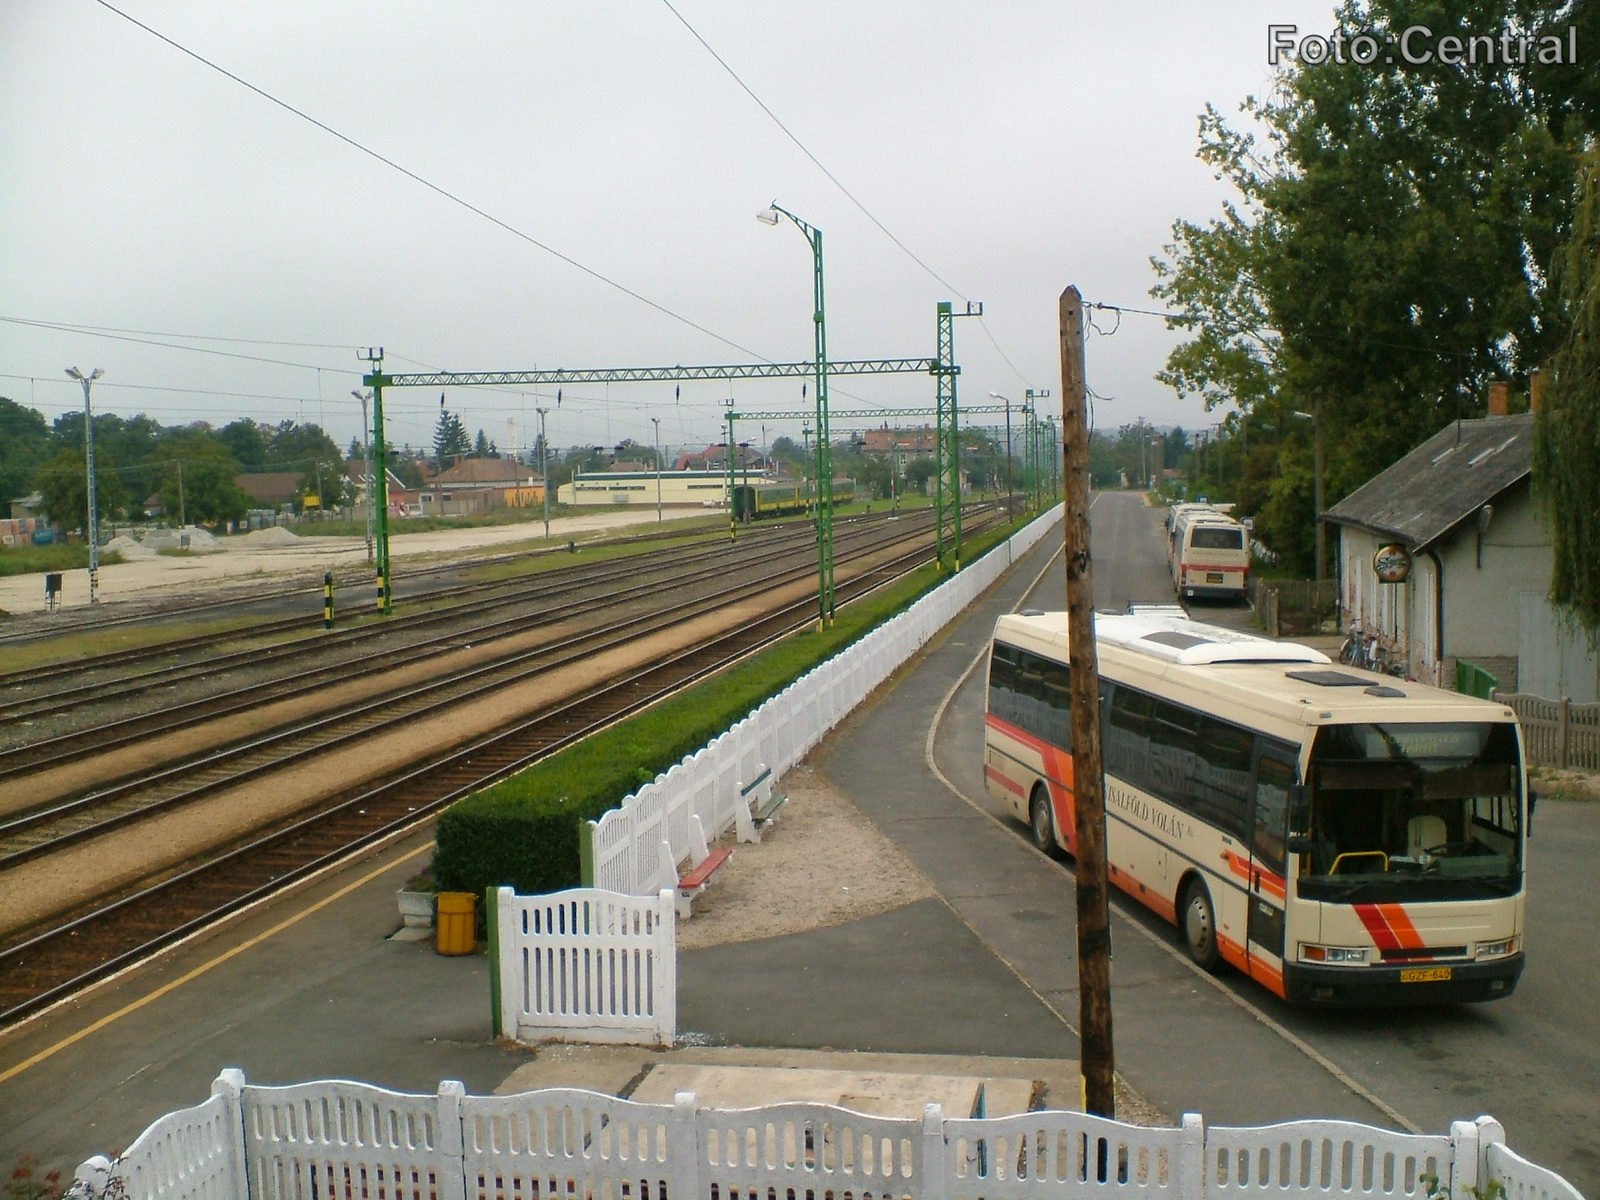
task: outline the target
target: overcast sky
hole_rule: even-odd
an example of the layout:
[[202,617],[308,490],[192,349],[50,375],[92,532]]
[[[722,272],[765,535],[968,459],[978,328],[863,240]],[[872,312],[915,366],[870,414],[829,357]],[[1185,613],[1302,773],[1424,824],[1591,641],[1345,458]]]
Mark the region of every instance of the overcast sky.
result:
[[[1176,218],[1209,219],[1227,193],[1195,157],[1197,115],[1208,101],[1227,112],[1268,87],[1267,24],[1331,28],[1329,3],[1125,4],[672,0],[678,11],[857,199],[944,282],[935,279],[879,229],[799,150],[660,0],[529,0],[523,3],[196,3],[114,0],[137,20],[518,230],[716,335],[668,317],[391,169],[191,58],[93,0],[4,0],[0,19],[0,318],[0,392],[53,416],[82,402],[64,367],[103,368],[96,409],[172,422],[318,420],[343,444],[359,429],[357,346],[383,345],[389,371],[792,361],[811,357],[809,249],[797,229],[760,225],[754,214],[773,199],[825,231],[830,358],[932,357],[937,300],[982,300],[986,319],[955,325],[962,403],[1059,386],[1055,297],[1071,282],[1091,301],[1150,307],[1151,267]],[[801,406],[799,380],[735,383],[650,384],[566,387],[549,431],[555,445],[650,439],[653,414],[668,445],[713,440],[726,396],[748,411]],[[1152,379],[1176,339],[1158,319],[1129,316],[1114,337],[1091,337],[1088,368],[1102,427],[1143,417],[1192,427],[1217,420]],[[554,404],[554,390],[450,391],[448,406],[503,446],[531,441],[535,406]],[[834,409],[931,405],[929,377],[836,379]],[[387,394],[390,438],[426,445],[439,410],[438,391],[400,390]],[[17,318],[122,331],[143,341],[15,324]]]

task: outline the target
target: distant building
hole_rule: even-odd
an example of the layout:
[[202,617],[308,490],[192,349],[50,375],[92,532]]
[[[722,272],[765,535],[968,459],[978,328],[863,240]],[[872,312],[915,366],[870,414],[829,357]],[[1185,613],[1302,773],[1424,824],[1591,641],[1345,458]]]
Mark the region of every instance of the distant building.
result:
[[881,428],[865,431],[860,448],[861,453],[878,456],[896,454],[904,458],[911,458],[933,456],[936,448],[936,433],[930,426],[910,431],[892,430],[885,426]]
[[[658,495],[658,475],[652,470],[633,472],[604,472],[580,473],[570,482],[559,487],[557,495],[561,503],[571,505],[656,505]],[[721,470],[683,470],[662,472],[659,477],[660,502],[665,506],[725,507],[727,503],[726,486],[726,467]],[[752,467],[752,482],[758,475]]]
[[[713,444],[702,450],[681,453],[675,465],[675,471],[726,471],[728,462],[727,447],[721,444]],[[765,463],[761,454],[753,447],[742,445],[737,447],[734,461],[736,470],[749,470],[753,472],[765,469]]]
[[419,494],[420,511],[425,515],[454,516],[501,507],[521,507],[543,503],[544,483],[540,476],[514,458],[489,457],[485,458],[463,458],[441,471],[426,484]]
[[254,507],[278,509],[285,505],[296,504],[300,498],[299,486],[306,474],[302,471],[285,472],[265,472],[236,475],[235,482],[255,503]]
[[[1584,702],[1600,701],[1600,664],[1583,634],[1550,605],[1552,542],[1531,495],[1532,414],[1504,415],[1504,391],[1491,392],[1491,417],[1451,423],[1322,516],[1339,527],[1341,604],[1345,621],[1394,642],[1415,677],[1452,688],[1458,658],[1475,664],[1497,677],[1500,689]],[[1383,582],[1377,570],[1404,575],[1398,582]]]

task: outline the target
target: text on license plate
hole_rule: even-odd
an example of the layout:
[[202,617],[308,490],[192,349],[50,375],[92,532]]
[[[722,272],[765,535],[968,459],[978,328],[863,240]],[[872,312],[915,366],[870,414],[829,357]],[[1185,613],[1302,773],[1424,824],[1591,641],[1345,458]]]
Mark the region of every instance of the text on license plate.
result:
[[1405,983],[1448,981],[1452,978],[1452,967],[1430,967],[1424,968],[1403,969],[1400,973],[1400,982]]
[[1219,584],[1224,582],[1224,573],[1220,572],[1206,572],[1206,579],[1207,583],[1214,583]]

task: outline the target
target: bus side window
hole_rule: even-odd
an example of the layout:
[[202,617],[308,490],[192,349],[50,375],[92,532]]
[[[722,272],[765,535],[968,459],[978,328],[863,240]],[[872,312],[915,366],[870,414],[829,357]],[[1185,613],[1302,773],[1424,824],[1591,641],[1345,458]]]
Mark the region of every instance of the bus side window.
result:
[[1148,771],[1149,791],[1164,800],[1182,808],[1194,810],[1193,793],[1198,745],[1199,714],[1178,704],[1159,698],[1152,698]]
[[1106,770],[1142,790],[1150,790],[1146,768],[1149,762],[1152,697],[1127,686],[1117,686],[1112,694],[1104,741]]
[[1252,732],[1214,717],[1206,716],[1200,721],[1193,795],[1197,813],[1223,830],[1241,838],[1247,835],[1250,817],[1250,771],[1256,736]]
[[1290,789],[1294,782],[1294,767],[1275,758],[1264,756],[1258,759],[1254,804],[1254,822],[1251,845],[1258,862],[1278,874],[1284,874],[1285,857],[1284,852]]

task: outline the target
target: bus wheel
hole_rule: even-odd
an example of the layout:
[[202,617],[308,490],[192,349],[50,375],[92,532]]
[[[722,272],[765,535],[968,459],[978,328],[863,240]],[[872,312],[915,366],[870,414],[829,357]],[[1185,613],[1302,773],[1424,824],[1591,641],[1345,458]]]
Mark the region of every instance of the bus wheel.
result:
[[1217,942],[1215,912],[1208,890],[1202,880],[1196,879],[1187,888],[1181,914],[1181,925],[1189,954],[1194,962],[1208,972],[1214,973],[1220,969],[1221,958]]
[[1058,851],[1053,818],[1047,791],[1042,785],[1037,785],[1033,791],[1030,803],[1030,826],[1033,843],[1039,849],[1053,857]]

